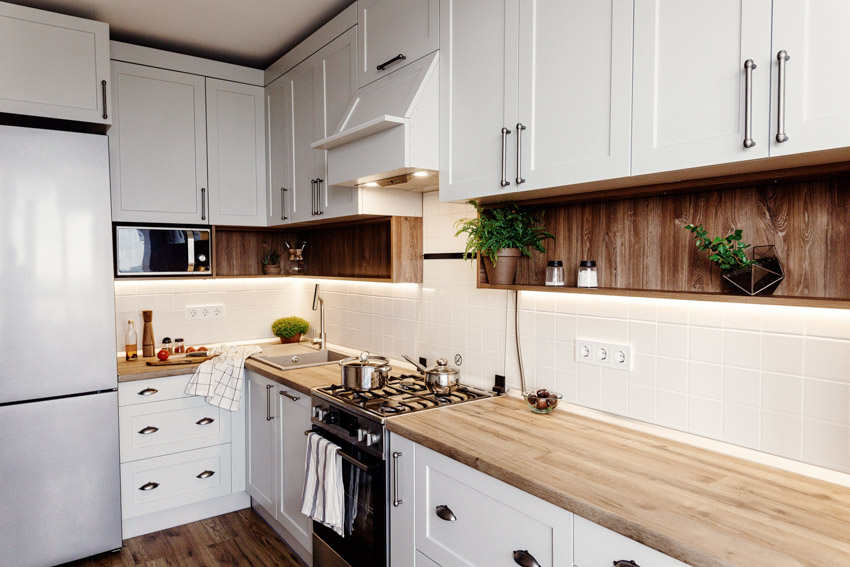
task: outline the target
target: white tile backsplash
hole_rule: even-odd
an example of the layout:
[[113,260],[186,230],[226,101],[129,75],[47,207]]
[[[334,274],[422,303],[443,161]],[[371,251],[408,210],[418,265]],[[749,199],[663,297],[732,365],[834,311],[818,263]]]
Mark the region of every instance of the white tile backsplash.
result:
[[[850,473],[850,311],[791,307],[579,295],[564,293],[520,292],[520,320],[526,388],[548,387],[564,394],[565,400],[605,411]],[[475,263],[458,260],[425,260],[423,284],[399,284],[279,278],[256,278],[216,280],[119,281],[115,283],[118,344],[122,344],[127,319],[133,319],[141,336],[141,306],[153,307],[156,338],[181,336],[190,344],[273,338],[269,324],[280,316],[300,315],[316,326],[319,315],[311,310],[313,285],[320,283],[325,303],[329,342],[400,357],[402,353],[429,359],[462,357],[461,372],[466,383],[490,389],[496,373],[506,376],[509,387],[520,388],[514,333],[514,292],[477,289]],[[472,206],[440,203],[436,192],[424,194],[424,252],[462,252],[466,240],[454,237],[454,222],[475,214]],[[573,357],[576,338],[621,343],[632,346],[633,370],[621,371],[577,363]],[[226,314],[221,320],[186,321],[186,305],[223,303]]]

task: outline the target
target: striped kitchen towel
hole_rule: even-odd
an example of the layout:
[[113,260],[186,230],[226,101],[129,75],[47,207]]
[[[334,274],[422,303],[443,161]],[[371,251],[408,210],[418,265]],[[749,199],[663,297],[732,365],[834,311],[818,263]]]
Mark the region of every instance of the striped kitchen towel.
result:
[[343,527],[344,517],[344,486],[342,476],[342,460],[338,452],[340,448],[334,443],[315,433],[309,433],[305,469],[305,483],[302,498],[301,512],[311,518],[334,530],[339,536],[344,537]]
[[219,355],[214,358],[206,361],[197,367],[184,392],[191,395],[205,396],[208,403],[232,411],[239,411],[242,402],[244,386],[244,367],[245,359],[254,354],[262,352],[261,348],[255,345],[239,346],[223,344],[212,350],[210,354]]

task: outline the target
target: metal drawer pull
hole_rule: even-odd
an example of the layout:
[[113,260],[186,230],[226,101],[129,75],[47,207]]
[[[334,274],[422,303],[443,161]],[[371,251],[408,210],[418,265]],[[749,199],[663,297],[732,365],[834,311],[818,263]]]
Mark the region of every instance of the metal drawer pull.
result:
[[195,478],[201,479],[205,479],[213,476],[215,473],[214,471],[206,470],[195,476],[197,477]]
[[288,218],[285,214],[285,194],[288,190],[284,187],[281,187],[281,220],[287,220]]
[[158,393],[158,390],[153,388],[146,388],[136,394],[143,396],[145,396],[152,395]]
[[266,385],[266,404],[267,414],[266,418],[268,422],[274,418],[271,414],[271,404],[270,391],[275,386],[271,385]]
[[513,552],[513,556],[515,563],[523,567],[540,567],[539,563],[536,560],[527,550],[516,550]]
[[521,145],[522,133],[526,128],[522,123],[517,123],[516,127],[517,133],[517,175],[516,180],[517,186],[526,182],[526,181],[522,176],[521,153]]
[[377,71],[383,71],[389,66],[399,61],[406,60],[406,56],[400,52],[398,55],[387,61],[377,66]]
[[402,452],[396,451],[392,453],[393,465],[393,501],[392,503],[395,508],[403,504],[403,500],[398,497],[399,486],[398,475],[398,467],[399,469],[398,459],[402,456]]
[[139,487],[139,490],[144,491],[149,491],[154,489],[158,487],[160,483],[153,482],[149,482]]
[[503,127],[501,131],[502,137],[502,161],[501,186],[504,187],[510,185],[510,183],[507,179],[507,171],[506,167],[507,153],[507,136],[512,132],[505,127]]
[[450,508],[444,505],[438,505],[436,508],[436,513],[438,517],[446,521],[456,521],[457,517],[454,514],[450,509]]
[[776,139],[777,143],[785,143],[789,138],[785,132],[785,109],[786,99],[785,95],[786,73],[785,69],[786,63],[791,58],[785,50],[782,50],[777,53],[778,69],[778,103],[777,132]]
[[745,138],[742,145],[746,148],[751,148],[757,144],[752,138],[752,124],[753,120],[752,103],[752,71],[758,67],[752,59],[747,59],[744,64],[745,74]]
[[205,417],[199,420],[200,421],[194,422],[198,425],[202,425],[201,426],[210,424],[214,422],[215,421],[213,418]]
[[137,432],[140,434],[145,435],[151,434],[156,432],[160,429],[159,428],[152,426],[148,426]]
[[316,195],[316,179],[311,179],[311,203],[312,207],[311,214],[315,216],[317,213],[316,200],[317,202]]
[[107,107],[107,83],[106,79],[101,81],[102,92],[103,112],[102,116],[104,120],[108,118]]
[[202,198],[201,207],[201,218],[202,220],[206,220],[206,189],[202,187],[201,190],[201,200]]
[[614,561],[614,567],[641,567],[633,560],[617,560],[619,561]]
[[324,182],[324,180],[320,178],[317,178],[316,191],[317,215],[321,215],[325,213],[322,206],[321,193],[321,187]]
[[279,394],[293,401],[297,401],[300,400],[300,396],[294,396],[285,391],[280,391]]

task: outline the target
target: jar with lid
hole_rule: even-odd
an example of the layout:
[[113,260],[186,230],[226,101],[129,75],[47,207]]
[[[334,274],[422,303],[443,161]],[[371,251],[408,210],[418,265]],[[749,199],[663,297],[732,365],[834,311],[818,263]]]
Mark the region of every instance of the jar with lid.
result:
[[577,287],[582,288],[598,288],[598,280],[596,262],[594,261],[583,260],[579,263],[577,282]]
[[181,354],[185,353],[185,349],[184,342],[182,338],[175,338],[174,343],[173,354]]
[[562,261],[548,261],[545,276],[545,286],[565,286],[565,279],[563,263]]
[[164,337],[162,340],[162,344],[161,348],[162,350],[166,350],[169,354],[174,354],[174,350],[171,338],[169,337]]

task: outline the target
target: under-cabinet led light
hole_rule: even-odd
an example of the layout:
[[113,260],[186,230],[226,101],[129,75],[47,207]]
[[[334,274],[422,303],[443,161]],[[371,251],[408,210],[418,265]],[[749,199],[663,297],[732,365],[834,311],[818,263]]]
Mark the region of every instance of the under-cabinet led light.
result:
[[418,177],[425,177],[429,175],[429,172],[427,171],[418,171],[413,173],[413,176]]
[[380,185],[376,182],[368,182],[364,184],[364,186],[369,187],[377,187]]

